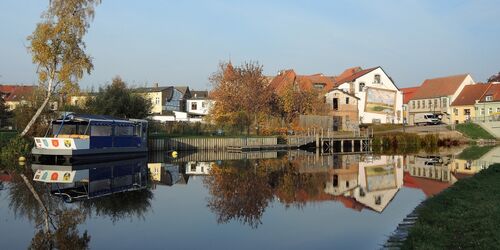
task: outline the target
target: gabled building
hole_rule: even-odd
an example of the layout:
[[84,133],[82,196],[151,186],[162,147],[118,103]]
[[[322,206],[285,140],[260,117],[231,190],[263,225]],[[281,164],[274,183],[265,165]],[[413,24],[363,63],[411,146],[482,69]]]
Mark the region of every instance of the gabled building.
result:
[[487,84],[488,86],[485,91],[479,99],[479,101],[475,104],[476,114],[476,120],[485,122],[486,121],[500,121],[500,82],[494,82]]
[[359,120],[360,123],[403,123],[402,112],[402,104],[403,100],[402,95],[390,76],[385,73],[381,66],[362,70],[360,67],[354,67],[346,70],[339,76],[335,80],[335,85],[339,88],[359,98],[358,104]]
[[476,116],[476,112],[475,105],[479,100],[485,92],[489,86],[488,84],[481,84],[477,84],[469,85],[465,86],[456,99],[452,102],[451,106],[452,110],[451,117],[452,122],[456,124],[463,123],[470,121]]
[[458,75],[428,79],[426,79],[412,97],[409,103],[409,124],[413,125],[415,114],[420,113],[430,113],[435,114],[441,117],[441,121],[448,124],[452,124],[451,116],[452,110],[450,106],[455,100],[466,85],[476,84],[469,74],[462,74]]

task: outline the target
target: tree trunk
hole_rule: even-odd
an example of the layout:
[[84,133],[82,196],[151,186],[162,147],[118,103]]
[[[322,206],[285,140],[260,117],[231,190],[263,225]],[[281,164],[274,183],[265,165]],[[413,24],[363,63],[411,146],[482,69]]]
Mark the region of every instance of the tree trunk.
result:
[[52,77],[49,81],[49,84],[47,88],[47,95],[44,101],[30,121],[26,126],[22,133],[21,132],[21,137],[25,136],[29,131],[38,118],[41,114],[45,108],[49,101],[52,93],[52,87],[53,79]]
[[20,174],[25,184],[29,190],[30,190],[34,197],[42,208],[44,213],[44,223],[45,233],[49,233],[50,228],[49,227],[49,213],[47,208],[42,201],[40,197],[29,180],[28,179],[24,174]]

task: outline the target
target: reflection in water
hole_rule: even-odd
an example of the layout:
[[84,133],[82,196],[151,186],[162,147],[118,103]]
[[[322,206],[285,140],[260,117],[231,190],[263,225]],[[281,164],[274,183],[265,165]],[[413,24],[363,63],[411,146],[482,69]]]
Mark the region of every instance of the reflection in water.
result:
[[[367,154],[347,155],[325,155],[301,151],[252,153],[248,154],[208,153],[198,152],[170,160],[163,154],[146,158],[86,165],[71,166],[57,175],[64,177],[64,172],[71,172],[68,180],[59,182],[46,179],[48,183],[32,182],[51,215],[51,231],[48,235],[42,229],[44,214],[40,206],[19,176],[0,171],[0,191],[9,196],[9,208],[16,217],[27,218],[36,228],[31,244],[31,248],[46,248],[50,247],[78,249],[89,247],[90,235],[83,231],[84,225],[95,216],[98,220],[107,219],[114,223],[129,218],[149,219],[156,218],[150,211],[155,204],[153,200],[155,192],[171,192],[176,199],[199,199],[198,193],[205,194],[196,184],[202,184],[206,188],[208,197],[198,206],[215,214],[217,224],[236,222],[254,229],[265,222],[262,218],[265,213],[272,213],[275,207],[287,210],[309,211],[309,204],[338,204],[354,211],[364,211],[356,214],[348,221],[364,218],[368,215],[391,214],[390,204],[398,194],[406,193],[401,188],[419,189],[427,196],[435,195],[457,181],[488,167],[492,162],[499,162],[500,147],[475,160],[460,159],[454,155],[371,155]],[[169,200],[156,200],[158,204],[166,205],[174,211],[176,203]],[[34,166],[40,179],[44,171],[51,171],[48,166]],[[203,212],[192,206],[186,214],[202,216]],[[189,183],[189,187],[180,190],[175,187]],[[160,220],[168,215],[160,211]],[[304,214],[305,218],[315,218],[310,214]],[[32,180],[35,175],[27,173]],[[169,187],[155,189],[159,186]],[[47,178],[53,173],[48,172]]]

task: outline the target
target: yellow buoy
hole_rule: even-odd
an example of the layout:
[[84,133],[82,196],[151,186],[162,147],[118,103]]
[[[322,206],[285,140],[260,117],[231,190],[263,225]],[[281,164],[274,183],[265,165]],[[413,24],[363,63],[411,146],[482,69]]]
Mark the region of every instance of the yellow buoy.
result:
[[177,158],[178,154],[177,151],[172,151],[171,155],[173,158]]
[[18,162],[25,162],[26,160],[27,159],[23,156],[20,156],[18,160],[20,161]]

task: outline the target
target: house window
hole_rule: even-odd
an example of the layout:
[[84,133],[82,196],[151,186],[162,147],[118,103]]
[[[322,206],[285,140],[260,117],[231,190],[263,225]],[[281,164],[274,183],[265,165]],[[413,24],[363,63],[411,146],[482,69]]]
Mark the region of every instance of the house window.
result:
[[422,108],[425,109],[426,108],[426,104],[424,103],[426,103],[424,99],[422,102]]
[[362,81],[359,85],[359,92],[363,92],[364,86],[365,88],[365,83],[363,82]]
[[429,108],[432,108],[432,100],[428,100],[428,104]]
[[415,101],[411,101],[412,103],[412,109],[415,109]]
[[197,110],[197,103],[196,102],[192,102],[191,105],[191,110]]
[[447,104],[447,98],[443,98],[442,101],[442,107],[447,107],[448,105],[447,106],[448,102]]
[[437,107],[438,105],[438,99],[434,99],[434,107]]
[[497,109],[496,107],[496,112],[499,113],[500,113],[500,107],[498,107]]
[[482,108],[480,110],[480,115],[484,115],[485,114],[485,110],[486,109]]
[[349,104],[349,97],[346,97],[346,104]]
[[457,108],[454,108],[453,111],[455,115],[458,115],[459,112]]
[[470,115],[470,109],[464,109],[464,115]]
[[490,107],[488,110],[488,114],[491,115],[493,112],[493,108]]
[[202,102],[202,108],[205,108],[206,107],[206,103],[204,102]]
[[485,100],[488,101],[492,101],[492,97],[493,96],[489,95],[485,97]]
[[381,79],[379,74],[375,74],[377,75],[374,75],[374,83],[379,84],[381,83]]
[[156,105],[160,104],[160,98],[158,97],[155,98],[155,103]]
[[417,108],[420,109],[420,101],[421,100],[417,101]]

